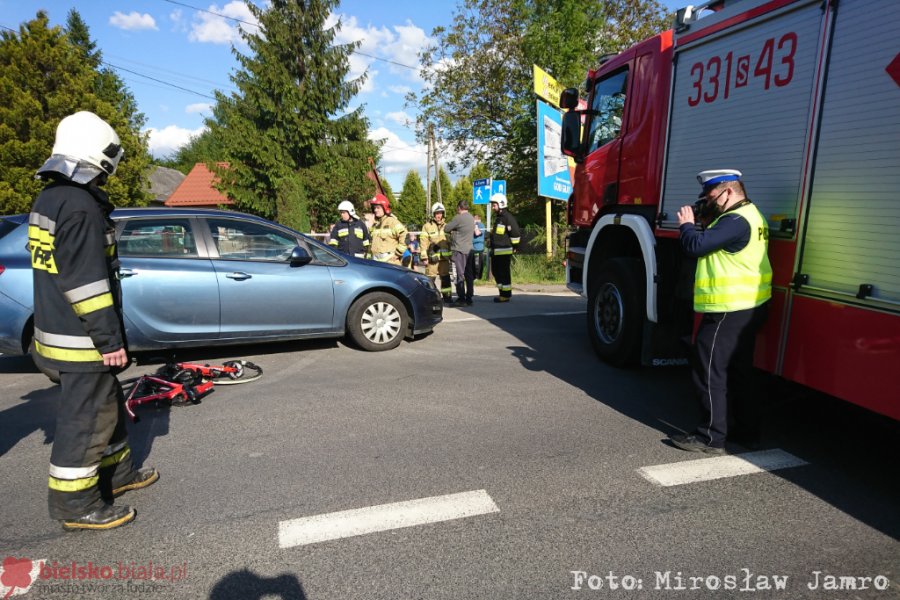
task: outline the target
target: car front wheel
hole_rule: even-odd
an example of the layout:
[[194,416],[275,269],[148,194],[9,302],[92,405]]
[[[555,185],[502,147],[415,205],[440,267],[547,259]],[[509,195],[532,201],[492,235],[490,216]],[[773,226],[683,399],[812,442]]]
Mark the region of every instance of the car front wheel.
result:
[[353,342],[363,349],[369,351],[381,351],[395,348],[401,343],[408,326],[408,318],[406,310],[402,302],[388,293],[377,292],[365,295],[354,302],[348,313],[348,331]]

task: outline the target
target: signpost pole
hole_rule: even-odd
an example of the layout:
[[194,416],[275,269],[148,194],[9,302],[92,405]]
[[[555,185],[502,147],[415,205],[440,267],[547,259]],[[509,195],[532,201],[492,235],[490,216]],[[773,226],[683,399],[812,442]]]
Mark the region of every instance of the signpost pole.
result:
[[546,229],[546,255],[548,261],[552,259],[552,215],[551,204],[552,202],[550,198],[545,198]]

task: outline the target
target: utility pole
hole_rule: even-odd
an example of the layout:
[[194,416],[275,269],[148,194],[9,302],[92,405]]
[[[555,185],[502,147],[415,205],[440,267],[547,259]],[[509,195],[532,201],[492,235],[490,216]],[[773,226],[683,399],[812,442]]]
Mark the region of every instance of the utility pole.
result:
[[426,195],[425,218],[427,220],[430,213],[431,199],[431,177],[432,155],[432,145],[433,141],[431,135],[431,129],[429,126],[428,141],[428,146],[426,164],[427,162],[426,171]]
[[434,138],[433,128],[429,127],[429,131],[430,139],[433,156],[433,161],[435,172],[435,178],[437,193],[437,201],[443,205],[440,176],[440,170],[438,158],[437,147]]

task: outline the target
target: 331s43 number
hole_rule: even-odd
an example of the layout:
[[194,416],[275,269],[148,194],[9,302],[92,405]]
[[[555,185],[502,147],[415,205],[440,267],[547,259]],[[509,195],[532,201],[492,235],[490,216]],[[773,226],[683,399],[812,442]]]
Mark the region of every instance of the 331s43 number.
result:
[[798,38],[796,32],[787,32],[776,41],[773,37],[764,42],[751,74],[752,55],[748,54],[735,57],[733,51],[724,56],[712,56],[705,62],[696,62],[691,66],[692,92],[687,99],[688,105],[692,107],[697,106],[700,102],[711,103],[720,98],[727,100],[733,91],[748,86],[751,78],[761,78],[765,90],[769,90],[771,86],[782,87],[790,83],[794,75],[795,63],[794,59],[798,43]]

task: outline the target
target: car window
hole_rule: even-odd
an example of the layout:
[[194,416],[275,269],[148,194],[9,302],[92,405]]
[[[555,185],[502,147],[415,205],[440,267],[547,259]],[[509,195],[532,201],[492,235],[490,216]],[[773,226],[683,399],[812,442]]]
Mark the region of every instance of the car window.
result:
[[198,257],[196,242],[189,221],[185,219],[150,218],[152,219],[129,219],[125,223],[118,241],[118,252],[120,256],[140,257],[193,258]]
[[286,261],[290,258],[292,251],[298,244],[296,239],[280,231],[262,224],[249,221],[243,221],[228,219],[208,219],[208,224],[217,249],[221,259],[241,260]]
[[327,250],[313,243],[308,243],[306,247],[313,258],[316,262],[330,266],[343,266],[346,262],[346,261]]
[[592,107],[593,114],[590,125],[589,150],[591,152],[616,138],[621,131],[628,71],[620,71],[598,82],[595,86]]

